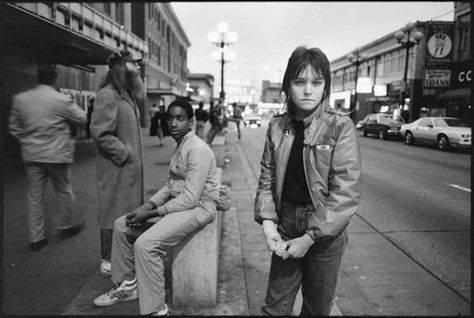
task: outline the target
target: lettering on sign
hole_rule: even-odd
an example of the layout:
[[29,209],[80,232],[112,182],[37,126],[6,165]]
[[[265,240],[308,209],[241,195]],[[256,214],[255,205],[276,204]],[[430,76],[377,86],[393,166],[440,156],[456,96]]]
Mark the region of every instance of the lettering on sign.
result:
[[436,87],[450,87],[451,85],[451,70],[445,69],[426,69],[425,71],[425,75],[423,85],[423,87],[427,88]]
[[462,71],[458,73],[458,81],[462,83],[465,82],[472,82],[472,75],[471,70],[467,70],[469,71]]

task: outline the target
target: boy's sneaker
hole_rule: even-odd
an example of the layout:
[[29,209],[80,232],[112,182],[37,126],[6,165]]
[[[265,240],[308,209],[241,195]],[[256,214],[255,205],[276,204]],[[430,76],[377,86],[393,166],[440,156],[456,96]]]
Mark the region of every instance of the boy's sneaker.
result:
[[111,262],[110,262],[106,260],[102,259],[101,261],[100,268],[100,273],[105,276],[108,277],[112,276],[111,275]]
[[94,299],[94,305],[100,307],[105,307],[113,305],[120,302],[125,301],[137,299],[137,282],[135,277],[133,280],[124,280],[118,287],[114,287],[106,293]]

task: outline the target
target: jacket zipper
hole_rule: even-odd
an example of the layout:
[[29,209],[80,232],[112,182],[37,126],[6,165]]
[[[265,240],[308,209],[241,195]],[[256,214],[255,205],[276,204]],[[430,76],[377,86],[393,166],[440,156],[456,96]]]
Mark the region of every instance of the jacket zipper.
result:
[[[308,178],[308,174],[306,168],[306,154],[307,150],[306,150],[308,147],[304,145],[303,150],[303,164],[305,177],[307,186],[308,186],[309,190],[310,197],[313,203],[315,209],[317,208],[316,203],[314,199],[312,191]],[[317,164],[317,159],[316,162]]]

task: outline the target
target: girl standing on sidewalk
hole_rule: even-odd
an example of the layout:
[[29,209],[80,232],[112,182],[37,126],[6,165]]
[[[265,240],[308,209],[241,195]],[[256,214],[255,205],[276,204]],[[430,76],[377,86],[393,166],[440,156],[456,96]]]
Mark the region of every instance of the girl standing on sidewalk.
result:
[[272,315],[291,315],[297,291],[302,287],[303,302],[301,315],[330,315],[342,256],[347,243],[346,229],[351,217],[358,209],[360,202],[360,179],[361,171],[360,152],[354,125],[349,117],[330,108],[329,99],[331,79],[329,62],[325,54],[318,48],[297,47],[291,54],[283,79],[282,90],[286,96],[286,112],[273,118],[269,123],[261,163],[261,170],[255,203],[255,220],[262,225],[267,245],[272,255],[267,293],[262,313]]

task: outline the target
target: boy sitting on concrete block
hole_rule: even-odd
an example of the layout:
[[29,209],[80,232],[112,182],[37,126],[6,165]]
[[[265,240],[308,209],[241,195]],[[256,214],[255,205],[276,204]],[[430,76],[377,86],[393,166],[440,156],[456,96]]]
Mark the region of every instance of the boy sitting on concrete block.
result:
[[[219,198],[219,191],[215,156],[209,146],[192,131],[193,123],[193,107],[185,100],[175,100],[167,107],[168,123],[172,137],[177,141],[177,148],[172,156],[170,163],[168,180],[164,187],[151,197],[148,202],[115,221],[113,233],[111,278],[115,286],[111,290],[95,299],[94,304],[101,307],[110,306],[122,301],[139,299],[139,311],[141,315],[168,315],[168,307],[165,302],[165,285],[163,260],[167,249],[176,245],[189,235],[202,228],[217,216],[216,202]],[[158,216],[160,220],[150,227],[145,226],[147,220]]]

